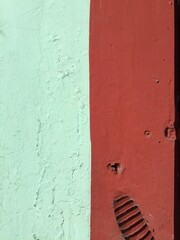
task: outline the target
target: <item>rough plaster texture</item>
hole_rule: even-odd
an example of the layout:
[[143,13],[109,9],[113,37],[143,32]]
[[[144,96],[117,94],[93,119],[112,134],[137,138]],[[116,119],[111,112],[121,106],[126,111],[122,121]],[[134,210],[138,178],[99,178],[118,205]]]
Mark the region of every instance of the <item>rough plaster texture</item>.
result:
[[88,95],[89,88],[88,83],[88,64],[89,0],[30,0],[26,1],[16,0],[0,0],[0,134],[0,239],[5,240],[89,240],[90,186],[90,155]]

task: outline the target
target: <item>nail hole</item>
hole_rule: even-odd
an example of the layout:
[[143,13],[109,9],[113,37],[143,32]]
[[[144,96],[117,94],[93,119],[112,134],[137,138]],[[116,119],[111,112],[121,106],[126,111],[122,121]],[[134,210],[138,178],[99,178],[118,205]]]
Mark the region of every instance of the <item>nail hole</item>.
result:
[[147,130],[145,132],[144,130],[144,134],[146,137],[150,137],[152,135],[151,131]]
[[157,80],[155,76],[152,76],[153,80],[158,84],[160,81],[158,78]]

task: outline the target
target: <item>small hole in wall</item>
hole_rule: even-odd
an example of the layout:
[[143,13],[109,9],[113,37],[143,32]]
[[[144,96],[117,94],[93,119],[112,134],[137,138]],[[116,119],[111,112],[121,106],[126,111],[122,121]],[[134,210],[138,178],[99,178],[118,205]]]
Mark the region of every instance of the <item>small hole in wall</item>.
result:
[[146,130],[144,132],[145,137],[151,137],[152,133],[150,132],[152,131]]
[[164,133],[165,137],[168,137],[168,132],[169,128],[165,128]]
[[120,167],[120,163],[112,163],[114,164],[110,163],[107,165],[107,169],[113,173],[116,174],[118,174],[118,171]]
[[116,175],[116,174],[120,174],[124,172],[125,168],[126,167],[122,167],[124,166],[120,163],[110,163],[107,165],[107,169],[112,173]]
[[164,129],[164,135],[167,139],[171,140],[175,140],[176,138],[176,132],[174,126],[173,125]]
[[160,80],[158,79],[156,78],[158,77],[152,76],[153,81],[158,84],[159,82],[160,84]]

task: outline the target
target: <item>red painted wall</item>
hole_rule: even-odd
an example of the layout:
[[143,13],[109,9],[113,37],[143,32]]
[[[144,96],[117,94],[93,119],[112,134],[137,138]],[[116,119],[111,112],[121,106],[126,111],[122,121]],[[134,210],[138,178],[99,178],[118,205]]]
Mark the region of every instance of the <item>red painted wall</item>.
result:
[[[167,0],[91,0],[90,47],[90,88],[92,159],[92,195],[91,240],[116,240],[121,239],[119,230],[115,220],[113,209],[113,199],[122,193],[132,196],[138,204],[143,214],[149,222],[150,227],[154,232],[155,240],[168,240],[173,239],[173,228],[174,222],[173,218],[174,188],[174,131],[171,125],[174,121],[174,2]],[[120,163],[117,175],[111,170],[110,163]]]

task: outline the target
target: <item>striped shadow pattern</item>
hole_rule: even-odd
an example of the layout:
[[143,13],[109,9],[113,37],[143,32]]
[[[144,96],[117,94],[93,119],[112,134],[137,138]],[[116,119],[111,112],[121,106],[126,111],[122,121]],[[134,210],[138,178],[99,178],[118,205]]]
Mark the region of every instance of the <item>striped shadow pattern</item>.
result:
[[125,240],[155,240],[155,239],[148,225],[147,221],[142,214],[139,208],[139,207],[132,198],[126,195],[123,195],[118,198],[114,200],[114,209],[116,220],[122,235]]

